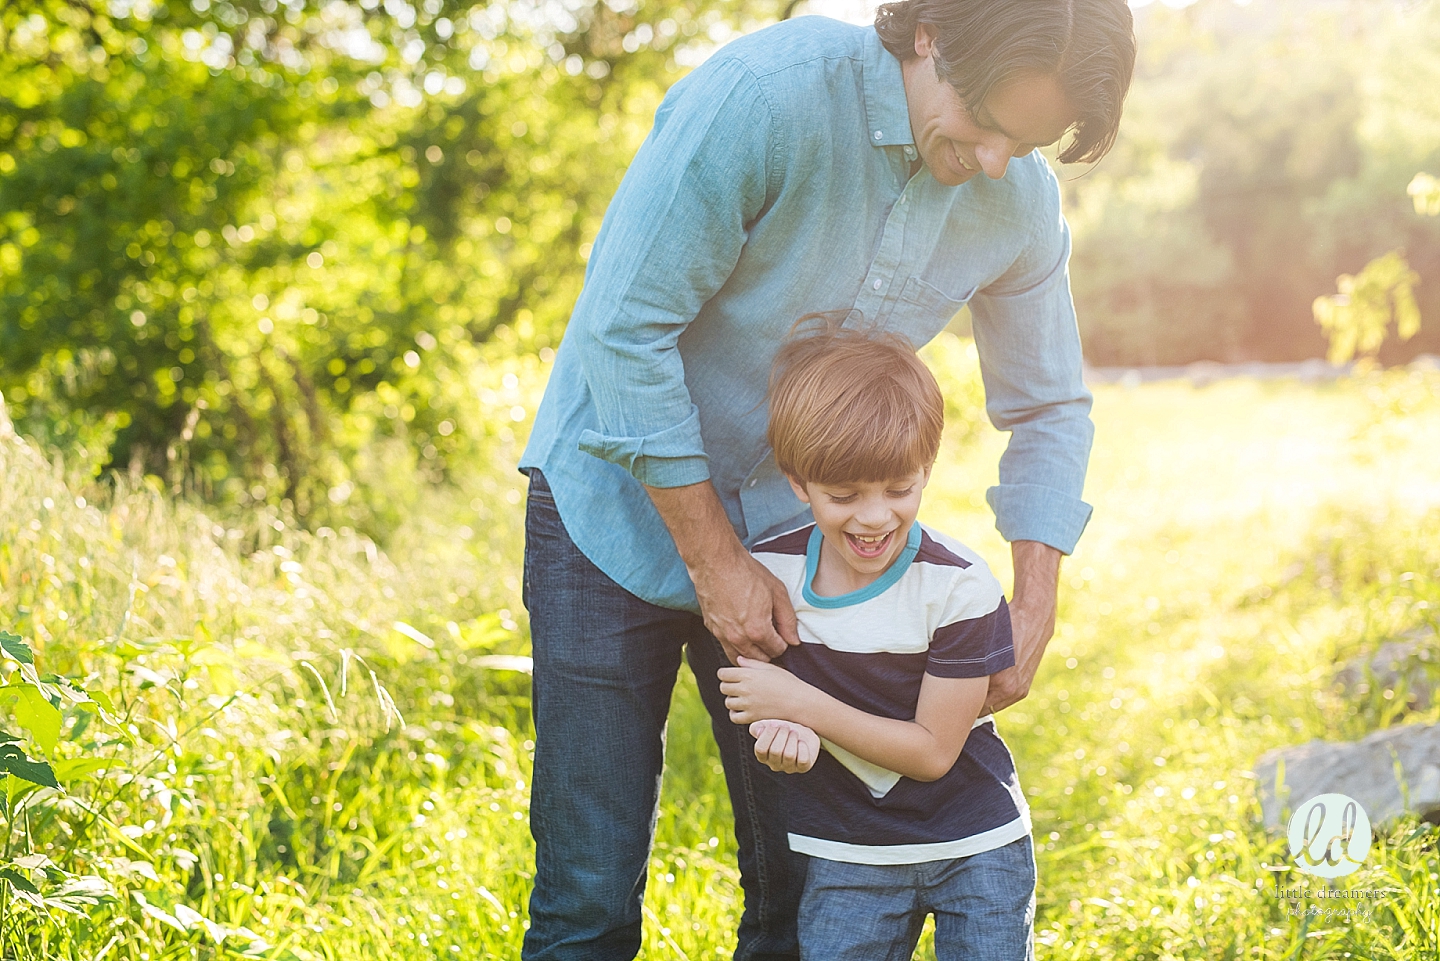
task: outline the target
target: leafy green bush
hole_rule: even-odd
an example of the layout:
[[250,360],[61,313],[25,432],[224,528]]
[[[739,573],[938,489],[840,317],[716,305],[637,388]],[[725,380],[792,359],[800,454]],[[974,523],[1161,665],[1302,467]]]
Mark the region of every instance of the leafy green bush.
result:
[[781,9],[773,0],[652,0],[628,5],[591,2],[513,10],[470,0],[304,2],[173,0],[105,5],[82,0],[18,0],[0,6],[0,382],[23,432],[50,442],[107,447],[97,467],[135,468],[213,499],[279,504],[318,527],[331,497],[356,485],[358,464],[371,444],[400,448],[434,478],[484,455],[463,427],[474,397],[467,384],[488,343],[539,351],[556,342],[581,284],[590,237],[663,92],[697,45]]

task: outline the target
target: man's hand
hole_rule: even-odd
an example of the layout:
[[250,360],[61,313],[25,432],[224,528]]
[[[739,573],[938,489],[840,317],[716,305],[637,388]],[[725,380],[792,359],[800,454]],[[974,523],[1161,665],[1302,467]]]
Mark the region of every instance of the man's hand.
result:
[[783,653],[788,645],[798,643],[796,619],[786,587],[771,572],[736,542],[738,552],[724,563],[712,562],[703,567],[690,569],[706,628],[720,641],[730,662],[736,664],[741,656],[765,662]]
[[781,773],[804,773],[810,769],[818,758],[820,747],[820,737],[810,728],[792,722],[774,719],[767,719],[753,722],[749,727],[750,734],[756,738],[755,754],[758,759],[772,770]]
[[987,713],[1003,710],[1026,697],[1055,627],[1060,551],[1037,541],[1017,541],[1012,544],[1015,580],[1010,612],[1015,650],[1015,666],[991,676],[985,708]]
[[731,721],[738,724],[748,724],[771,719],[780,719],[799,724],[805,723],[800,718],[807,697],[816,692],[815,688],[779,666],[741,656],[738,667],[721,668],[717,673],[720,680],[720,686]]
[[799,643],[795,614],[786,587],[740,544],[710,481],[678,488],[646,488],[675,542],[693,582],[706,627],[719,641],[732,664],[742,656],[765,662],[783,653],[787,646]]

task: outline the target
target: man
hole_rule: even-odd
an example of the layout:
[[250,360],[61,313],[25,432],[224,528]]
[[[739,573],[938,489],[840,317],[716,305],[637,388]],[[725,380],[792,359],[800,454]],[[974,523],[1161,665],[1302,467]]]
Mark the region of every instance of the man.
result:
[[734,809],[745,905],[735,957],[744,960],[796,958],[795,915],[805,864],[787,850],[785,816],[772,774],[756,762],[748,732],[728,722],[715,671],[740,655],[769,659],[799,640],[785,588],[747,553],[747,545],[804,522],[805,513],[765,445],[765,388],[772,356],[797,317],[837,310],[857,323],[895,330],[920,346],[970,304],[991,421],[1013,435],[988,498],[1013,552],[1016,666],[993,680],[986,707],[997,711],[1025,696],[1053,629],[1059,558],[1073,549],[1091,510],[1080,498],[1092,432],[1067,272],[1069,242],[1054,174],[1034,149],[1070,134],[1060,160],[1096,160],[1112,145],[1134,62],[1133,26],[1125,0],[907,0],[882,6],[873,30],[810,17],[787,21],[730,44],[672,88],[607,213],[521,467],[530,473],[524,600],[531,613],[537,740],[531,811],[537,866],[525,958],[629,959],[639,950],[642,895],[663,757],[663,728],[683,648],[711,713]]

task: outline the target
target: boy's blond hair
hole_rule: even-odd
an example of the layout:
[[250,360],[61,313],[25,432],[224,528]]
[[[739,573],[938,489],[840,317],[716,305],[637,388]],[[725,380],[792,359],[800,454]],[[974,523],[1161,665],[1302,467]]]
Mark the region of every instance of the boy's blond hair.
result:
[[932,465],[938,452],[944,421],[944,401],[936,381],[904,337],[883,331],[846,329],[833,320],[815,314],[801,319],[776,355],[770,379],[767,437],[781,471],[799,482],[837,484],[887,480],[907,476]]

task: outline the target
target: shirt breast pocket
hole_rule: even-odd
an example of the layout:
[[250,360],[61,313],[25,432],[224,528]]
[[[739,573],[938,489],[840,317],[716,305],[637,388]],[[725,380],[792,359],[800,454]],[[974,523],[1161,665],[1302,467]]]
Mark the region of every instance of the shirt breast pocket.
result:
[[924,344],[945,328],[974,295],[978,287],[973,286],[955,293],[948,293],[916,276],[911,276],[903,288],[889,325],[892,329],[905,334],[915,345]]

